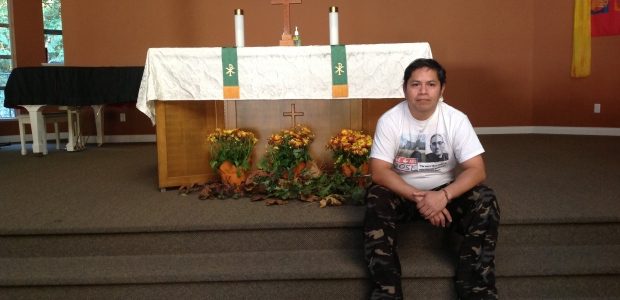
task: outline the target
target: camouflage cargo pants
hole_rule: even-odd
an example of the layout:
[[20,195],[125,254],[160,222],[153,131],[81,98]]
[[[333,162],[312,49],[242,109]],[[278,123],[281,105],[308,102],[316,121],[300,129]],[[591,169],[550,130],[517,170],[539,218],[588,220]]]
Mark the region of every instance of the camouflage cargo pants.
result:
[[[448,209],[453,219],[450,229],[454,230],[465,237],[459,249],[459,256],[455,279],[456,291],[460,299],[497,299],[497,291],[495,285],[495,248],[498,235],[499,217],[499,207],[493,190],[485,186],[480,185],[450,202]],[[368,189],[364,236],[365,256],[373,285],[373,290],[369,299],[403,299],[401,283],[401,268],[397,250],[396,230],[399,223],[409,222],[424,219],[418,212],[414,203],[402,198],[383,186],[373,185]]]

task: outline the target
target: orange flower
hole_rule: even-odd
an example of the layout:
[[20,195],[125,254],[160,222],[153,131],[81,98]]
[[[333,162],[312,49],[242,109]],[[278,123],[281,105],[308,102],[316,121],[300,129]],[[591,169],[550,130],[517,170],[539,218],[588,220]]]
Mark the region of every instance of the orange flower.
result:
[[348,129],[342,129],[338,134],[330,139],[326,147],[333,152],[334,162],[337,168],[345,164],[350,164],[356,167],[358,167],[367,162],[372,144],[372,139],[369,135],[362,133],[364,132]]
[[213,169],[218,169],[224,161],[229,161],[235,166],[243,170],[248,170],[250,167],[249,159],[251,155],[253,148],[257,141],[253,133],[239,129],[224,129],[216,128],[215,131],[207,136],[207,140],[211,145],[211,157],[210,164]]
[[314,139],[314,135],[308,127],[302,125],[298,125],[290,129],[285,129],[271,136],[268,141],[268,147],[266,157],[261,163],[261,168],[270,172],[278,172],[283,169],[289,170],[301,162],[311,161],[308,148]]

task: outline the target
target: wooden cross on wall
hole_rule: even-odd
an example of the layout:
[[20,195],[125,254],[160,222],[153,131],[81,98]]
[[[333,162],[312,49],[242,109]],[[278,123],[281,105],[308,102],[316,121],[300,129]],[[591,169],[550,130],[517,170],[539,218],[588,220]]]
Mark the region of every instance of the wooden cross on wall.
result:
[[280,41],[280,46],[293,46],[294,44],[292,38],[290,24],[290,4],[301,4],[303,0],[271,0],[271,5],[279,5],[279,4],[283,5],[283,25],[284,23],[282,37]]
[[300,116],[304,116],[304,112],[299,112],[295,110],[295,104],[291,104],[291,111],[289,112],[283,112],[283,116],[286,117],[291,117],[292,125],[291,127],[295,127],[297,125],[296,118],[296,117]]

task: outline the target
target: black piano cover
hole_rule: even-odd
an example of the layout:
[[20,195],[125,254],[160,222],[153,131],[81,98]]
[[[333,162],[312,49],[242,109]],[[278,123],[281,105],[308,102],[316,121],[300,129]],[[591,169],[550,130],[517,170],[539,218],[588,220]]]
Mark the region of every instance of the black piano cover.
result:
[[5,90],[5,107],[14,108],[20,105],[49,105],[78,106],[136,102],[144,67],[86,67],[45,66],[41,67],[18,67],[11,72]]

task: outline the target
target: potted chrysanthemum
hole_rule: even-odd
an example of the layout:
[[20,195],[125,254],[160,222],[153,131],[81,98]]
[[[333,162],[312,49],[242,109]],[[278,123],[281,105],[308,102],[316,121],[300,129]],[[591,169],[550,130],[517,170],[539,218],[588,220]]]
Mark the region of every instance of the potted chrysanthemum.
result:
[[211,145],[211,157],[210,164],[213,169],[219,171],[223,183],[238,186],[245,180],[245,173],[251,168],[251,157],[254,146],[258,140],[252,132],[240,129],[223,129],[217,128],[213,133],[209,134],[207,138]]
[[299,125],[291,129],[283,130],[270,136],[265,154],[259,163],[259,169],[265,174],[257,177],[254,182],[263,188],[269,197],[276,197],[282,199],[292,199],[301,197],[305,192],[307,182],[320,174],[320,171],[313,162],[309,152],[309,147],[314,139],[314,134],[307,126]]
[[311,161],[311,157],[309,151],[309,146],[314,139],[314,133],[307,127],[302,125],[298,125],[290,129],[283,130],[270,136],[265,157],[261,160],[260,168],[276,176],[291,177],[297,176],[305,167],[307,163]]
[[368,161],[372,144],[372,138],[371,136],[360,131],[348,129],[342,129],[337,135],[332,137],[326,147],[333,152],[334,165],[337,169],[341,170],[344,175],[348,177],[368,174]]

